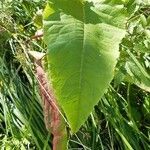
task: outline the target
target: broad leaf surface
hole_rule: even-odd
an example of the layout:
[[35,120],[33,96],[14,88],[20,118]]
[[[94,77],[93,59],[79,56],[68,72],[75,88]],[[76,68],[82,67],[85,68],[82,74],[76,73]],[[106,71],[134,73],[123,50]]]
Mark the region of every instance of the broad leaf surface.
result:
[[119,44],[124,36],[125,34],[124,30],[125,22],[127,13],[123,5],[115,5],[107,3],[94,3],[84,2],[80,0],[72,0],[74,1],[66,0],[51,0],[50,6],[48,6],[52,8],[47,8],[44,13],[45,14],[44,23],[44,39],[48,47],[47,58],[48,56],[48,73],[58,101],[62,107],[70,125],[72,132],[76,132],[86,120],[89,115],[97,103],[103,95],[108,87],[110,83],[113,78],[115,66],[119,55]]

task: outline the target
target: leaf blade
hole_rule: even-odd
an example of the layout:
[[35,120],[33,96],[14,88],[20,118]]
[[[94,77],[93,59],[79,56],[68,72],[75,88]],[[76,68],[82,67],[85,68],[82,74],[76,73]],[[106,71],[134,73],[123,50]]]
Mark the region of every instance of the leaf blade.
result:
[[[56,96],[66,115],[72,130],[72,132],[76,132],[85,121],[92,110],[104,93],[108,87],[113,77],[113,72],[119,56],[119,44],[124,36],[125,34],[124,30],[119,28],[116,24],[104,22],[100,20],[96,20],[96,22],[90,21],[91,18],[88,18],[88,14],[95,13],[85,4],[84,15],[84,21],[79,20],[74,17],[69,15],[62,11],[61,12],[57,11],[56,16],[59,15],[59,17],[54,19],[53,15],[51,19],[44,21],[45,29],[45,41],[48,46],[48,60],[49,68],[48,70]],[[109,15],[113,8],[109,6],[109,11],[107,12]],[[118,22],[121,23],[121,21]]]

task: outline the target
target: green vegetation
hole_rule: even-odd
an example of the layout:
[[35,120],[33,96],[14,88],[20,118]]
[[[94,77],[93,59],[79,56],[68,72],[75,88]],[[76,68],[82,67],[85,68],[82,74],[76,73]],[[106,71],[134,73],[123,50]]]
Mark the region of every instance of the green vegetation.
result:
[[[58,102],[61,107],[61,113],[66,119],[69,126],[68,132],[69,136],[68,149],[77,150],[150,150],[150,41],[150,0],[106,0],[102,1],[98,0],[89,0],[85,3],[81,0],[49,0],[48,6],[46,0],[2,0],[0,3],[0,100],[0,149],[5,150],[43,149],[51,150],[53,144],[52,140],[53,136],[45,127],[41,96],[37,79],[35,75],[35,66],[32,59],[29,55],[29,51],[45,52],[48,59],[44,59],[45,63],[45,70],[49,75],[49,81],[51,82],[56,94]],[[40,34],[44,27],[44,39]],[[42,13],[44,9],[44,20],[42,23]]]

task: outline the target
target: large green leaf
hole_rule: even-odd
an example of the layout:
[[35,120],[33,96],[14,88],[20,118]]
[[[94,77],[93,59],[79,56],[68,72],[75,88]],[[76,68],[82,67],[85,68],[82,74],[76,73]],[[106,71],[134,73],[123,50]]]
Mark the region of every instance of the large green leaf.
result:
[[[58,101],[60,105],[63,109],[70,125],[72,132],[76,132],[85,121],[93,108],[104,94],[110,83],[113,78],[114,71],[117,60],[119,56],[119,44],[124,36],[125,34],[123,29],[125,25],[126,15],[126,11],[123,5],[115,5],[107,3],[95,3],[83,2],[77,5],[77,3],[82,2],[79,0],[73,0],[72,2],[68,0],[52,0],[49,7],[46,7],[45,13],[44,24],[44,39],[48,47],[47,58],[48,56],[48,73]],[[80,15],[77,13],[79,11]]]

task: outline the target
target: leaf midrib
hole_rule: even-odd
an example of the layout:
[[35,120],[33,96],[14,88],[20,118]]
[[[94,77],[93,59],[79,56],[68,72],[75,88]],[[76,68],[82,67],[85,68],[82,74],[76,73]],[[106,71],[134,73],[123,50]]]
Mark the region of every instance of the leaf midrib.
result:
[[[78,106],[80,106],[81,100],[82,86],[83,74],[82,76],[83,72],[83,67],[85,55],[85,22],[84,24],[85,19],[85,15],[84,6],[83,7],[83,23],[82,21],[83,25],[83,35],[82,46],[81,57],[80,66],[80,70],[79,85],[79,93]],[[80,110],[79,108],[77,115],[77,118],[80,114]],[[76,118],[76,122],[75,124],[77,127],[78,122]]]

